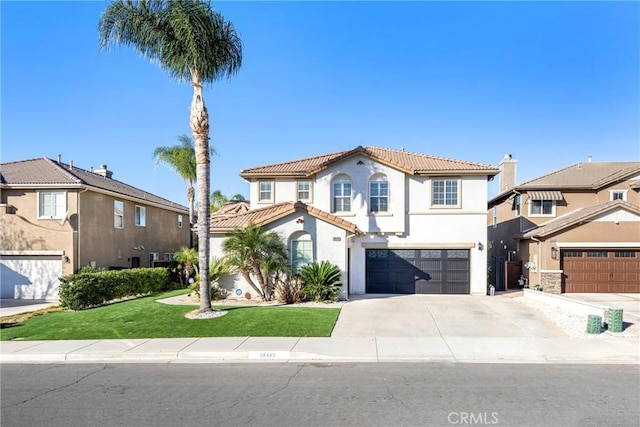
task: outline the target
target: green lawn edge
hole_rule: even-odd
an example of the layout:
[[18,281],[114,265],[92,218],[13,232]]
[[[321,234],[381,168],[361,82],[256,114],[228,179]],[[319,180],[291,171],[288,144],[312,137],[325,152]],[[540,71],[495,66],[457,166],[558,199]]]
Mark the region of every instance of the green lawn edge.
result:
[[170,338],[226,337],[330,337],[339,315],[341,308],[286,307],[282,306],[269,307],[259,306],[214,306],[214,308],[227,310],[227,315],[211,319],[186,319],[185,314],[198,308],[197,306],[169,305],[157,302],[156,300],[187,293],[187,290],[176,290],[82,311],[66,311],[50,313],[31,318],[24,322],[0,329],[0,340],[67,340],[112,339]]

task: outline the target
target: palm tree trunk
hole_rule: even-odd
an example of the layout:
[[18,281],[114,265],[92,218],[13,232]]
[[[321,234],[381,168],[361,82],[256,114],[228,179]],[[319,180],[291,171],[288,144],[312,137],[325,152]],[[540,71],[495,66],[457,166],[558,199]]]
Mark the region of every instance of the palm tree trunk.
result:
[[209,263],[210,245],[209,238],[210,216],[210,206],[209,202],[210,182],[209,135],[209,125],[208,114],[202,95],[202,85],[200,77],[197,73],[193,72],[193,81],[194,93],[191,106],[190,123],[195,144],[196,168],[196,178],[198,190],[198,219],[197,224],[199,260],[200,290],[200,312],[212,311],[209,279]]
[[190,243],[190,247],[193,247],[193,233],[192,229],[194,225],[194,206],[195,192],[193,187],[193,183],[191,179],[189,179],[188,191],[187,192],[189,207],[189,227]]

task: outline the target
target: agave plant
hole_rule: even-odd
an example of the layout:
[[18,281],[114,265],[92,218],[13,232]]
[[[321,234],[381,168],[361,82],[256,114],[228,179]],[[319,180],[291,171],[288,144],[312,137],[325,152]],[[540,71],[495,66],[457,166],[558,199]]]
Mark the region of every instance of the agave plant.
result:
[[333,301],[337,300],[337,288],[342,285],[340,281],[342,272],[338,266],[334,265],[327,261],[323,261],[319,263],[314,262],[308,264],[300,268],[299,273],[305,283],[305,294],[316,302],[325,301]]

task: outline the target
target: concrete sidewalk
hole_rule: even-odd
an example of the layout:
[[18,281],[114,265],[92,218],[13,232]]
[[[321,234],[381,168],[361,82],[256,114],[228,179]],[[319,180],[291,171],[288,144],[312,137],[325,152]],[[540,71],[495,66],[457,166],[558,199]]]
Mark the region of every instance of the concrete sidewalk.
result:
[[65,341],[5,341],[0,344],[0,363],[6,363],[103,363],[107,362],[122,363],[144,362],[149,363],[254,362],[341,362],[442,361],[456,363],[626,363],[636,364],[640,361],[638,338],[619,337],[602,334],[586,339],[524,337],[432,337],[428,338],[360,337],[307,338],[281,337],[187,338],[165,339],[101,340]]

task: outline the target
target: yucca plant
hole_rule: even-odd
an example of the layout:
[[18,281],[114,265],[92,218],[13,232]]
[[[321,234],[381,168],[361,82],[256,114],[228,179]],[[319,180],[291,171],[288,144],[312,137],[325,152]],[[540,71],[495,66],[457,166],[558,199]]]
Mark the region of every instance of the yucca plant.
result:
[[333,301],[337,300],[337,288],[342,285],[340,281],[342,272],[338,266],[334,265],[327,261],[313,262],[302,267],[299,271],[299,273],[305,283],[305,291],[306,295],[316,302],[325,301]]

